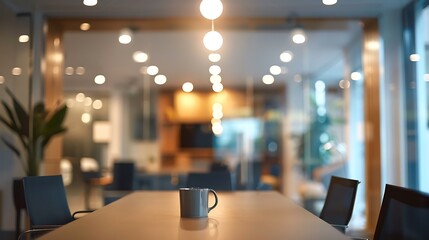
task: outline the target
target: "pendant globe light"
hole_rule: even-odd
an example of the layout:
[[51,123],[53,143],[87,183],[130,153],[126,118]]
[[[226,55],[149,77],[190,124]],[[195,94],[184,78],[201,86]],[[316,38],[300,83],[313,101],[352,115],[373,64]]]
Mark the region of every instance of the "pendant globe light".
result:
[[132,41],[132,37],[133,33],[132,33],[131,29],[127,28],[125,28],[121,30],[119,35],[118,39],[121,44],[128,44]]
[[223,43],[223,38],[221,34],[218,32],[213,30],[206,33],[203,39],[204,46],[209,50],[212,51],[216,51],[220,49],[222,47]]
[[301,44],[305,42],[306,40],[306,35],[304,29],[300,27],[296,27],[296,28],[292,30],[292,38],[293,42],[297,44]]
[[200,11],[203,16],[204,17],[210,20],[212,20],[216,19],[222,14],[223,10],[223,5],[221,1],[219,0],[203,0],[200,5]]

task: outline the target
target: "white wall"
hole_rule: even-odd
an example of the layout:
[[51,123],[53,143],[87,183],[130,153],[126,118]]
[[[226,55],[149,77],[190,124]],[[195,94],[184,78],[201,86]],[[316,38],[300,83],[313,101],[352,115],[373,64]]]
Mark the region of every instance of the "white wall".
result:
[[138,168],[153,171],[159,170],[160,164],[160,151],[158,142],[154,141],[137,141],[133,139],[130,133],[129,119],[130,115],[130,111],[134,111],[128,103],[128,99],[127,90],[115,89],[110,93],[110,100],[109,117],[112,127],[112,137],[108,147],[108,158],[107,166],[111,167],[114,161],[118,159],[131,159],[135,161]]
[[[7,85],[19,98],[24,106],[28,107],[28,69],[29,43],[18,43],[18,36],[24,33],[28,34],[29,18],[27,17],[16,18],[14,13],[0,0],[0,76],[5,77],[5,83],[0,84],[0,100],[8,99],[4,89]],[[2,213],[0,223],[0,229],[14,229],[15,216],[12,199],[12,181],[14,177],[22,177],[24,174],[18,160],[8,148],[0,141],[0,189],[3,193],[2,206],[0,206]],[[7,139],[14,140],[14,136],[2,125],[0,125],[0,135]],[[21,67],[23,71],[21,76],[12,76],[11,71],[12,67]],[[4,109],[0,108],[0,114],[4,115]]]
[[402,39],[401,20],[401,10],[392,10],[384,13],[379,19],[380,32],[382,41],[381,48],[381,67],[381,82],[380,86],[381,92],[381,115],[382,163],[382,189],[384,189],[384,184],[387,183],[401,185],[405,184],[405,171],[404,166],[405,158],[403,145],[405,145],[404,141],[403,124],[404,120],[403,109],[403,103],[402,99],[404,86],[403,85]]
[[309,97],[305,95],[305,81],[297,82],[292,80],[287,86],[286,91],[286,112],[285,117],[283,120],[283,140],[284,144],[283,169],[283,187],[282,192],[287,196],[294,199],[299,199],[297,188],[300,181],[302,181],[302,177],[298,167],[300,162],[297,156],[298,138],[294,138],[293,136],[300,136],[306,129],[309,120],[309,116],[306,113],[305,99]]

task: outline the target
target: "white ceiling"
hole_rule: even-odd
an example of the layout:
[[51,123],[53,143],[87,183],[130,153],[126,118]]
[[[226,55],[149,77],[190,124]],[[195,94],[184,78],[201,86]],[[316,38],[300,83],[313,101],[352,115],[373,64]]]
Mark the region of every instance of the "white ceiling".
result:
[[[3,0],[17,11],[27,11],[40,10],[52,16],[66,16],[117,17],[186,17],[199,16],[199,6],[200,0],[99,0],[97,7],[84,7],[81,0]],[[224,12],[223,17],[283,17],[291,13],[295,13],[303,17],[345,17],[349,18],[370,17],[377,17],[383,10],[396,8],[404,5],[411,0],[339,0],[336,5],[327,7],[322,5],[321,0],[223,0],[224,8]]]
[[[113,86],[118,87],[141,82],[143,75],[139,73],[142,66],[154,65],[158,66],[160,73],[166,75],[168,80],[163,88],[175,88],[188,80],[194,84],[195,88],[206,89],[211,87],[209,80],[210,75],[208,70],[211,64],[207,58],[209,51],[205,49],[202,43],[202,39],[205,31],[171,31],[143,32],[135,34],[132,43],[128,45],[123,45],[118,42],[118,33],[108,32],[88,32],[83,34],[79,32],[70,32],[65,35],[64,44],[65,54],[65,67],[73,67],[84,66],[87,70],[83,76],[74,75],[65,77],[65,89],[78,89],[85,85],[100,89]],[[308,43],[301,45],[292,44],[289,31],[223,31],[224,44],[219,52],[223,58],[218,64],[222,69],[222,82],[225,87],[241,87],[249,78],[257,86],[262,85],[262,76],[269,73],[270,66],[277,65],[285,68],[287,72],[275,77],[276,81],[272,86],[275,87],[293,79],[294,75],[299,74],[306,76],[317,73],[318,78],[325,80],[341,80],[343,73],[342,66],[342,47],[349,43],[359,32],[355,30],[358,24],[354,23],[348,30],[315,31],[308,32]],[[132,58],[133,51],[142,50],[149,54],[149,62],[144,64],[134,62]],[[294,59],[289,63],[282,63],[279,58],[280,53],[288,49],[294,53]],[[105,86],[96,86],[92,79],[99,74],[104,75],[107,80]]]
[[[94,90],[93,77],[98,74],[103,74],[108,79],[105,86],[96,86],[96,89],[104,89],[138,83],[143,77],[140,73],[141,64],[134,63],[131,56],[134,51],[141,50],[150,54],[150,63],[158,66],[161,74],[167,75],[168,81],[163,88],[176,88],[185,81],[192,81],[196,88],[204,89],[210,87],[208,68],[210,64],[207,58],[208,51],[203,48],[202,39],[205,32],[200,30],[191,30],[187,31],[156,31],[135,33],[132,44],[122,45],[117,42],[117,32],[67,32],[64,39],[65,53],[65,66],[84,66],[87,70],[83,76],[66,76],[64,87],[68,90],[88,88]],[[288,69],[287,73],[277,77],[272,87],[276,87],[284,82],[291,81],[295,74],[302,74],[306,76],[315,76],[327,81],[337,81],[343,77],[343,48],[360,36],[358,21],[351,21],[342,28],[325,30],[314,28],[307,31],[309,41],[302,46],[291,43],[289,30],[261,30],[257,31],[239,30],[229,30],[221,31],[224,38],[224,45],[220,51],[222,58],[219,64],[222,68],[222,81],[225,87],[243,86],[249,78],[257,86],[261,85],[261,77],[269,72],[269,67],[275,63]],[[84,7],[81,0],[3,0],[17,12],[39,11],[49,16],[74,17],[104,17],[137,18],[158,17],[162,18],[185,17],[202,17],[199,12],[199,0],[100,0],[96,7]],[[382,11],[402,6],[410,0],[339,0],[336,6],[323,6],[320,0],[223,0],[224,10],[221,18],[249,17],[277,17],[285,19],[289,16],[306,17],[356,18],[377,17]],[[296,58],[290,63],[282,64],[279,59],[279,54],[285,50],[292,50]]]

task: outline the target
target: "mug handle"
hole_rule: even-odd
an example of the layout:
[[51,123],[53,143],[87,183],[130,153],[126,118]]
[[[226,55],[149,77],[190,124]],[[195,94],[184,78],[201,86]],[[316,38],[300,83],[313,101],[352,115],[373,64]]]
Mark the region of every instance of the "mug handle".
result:
[[217,206],[218,202],[218,198],[216,193],[213,189],[209,189],[210,192],[212,192],[215,198],[215,204],[214,202],[213,206],[209,207],[208,213],[209,212]]

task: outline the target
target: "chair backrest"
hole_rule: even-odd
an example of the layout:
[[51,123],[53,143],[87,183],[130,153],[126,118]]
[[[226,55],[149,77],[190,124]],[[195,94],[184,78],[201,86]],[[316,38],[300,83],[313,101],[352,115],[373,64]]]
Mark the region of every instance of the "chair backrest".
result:
[[226,191],[230,191],[232,190],[232,186],[231,175],[229,171],[215,171],[217,172],[203,173],[189,173],[187,178],[187,182],[186,186],[189,187],[210,188],[215,190]]
[[116,162],[114,163],[113,172],[113,181],[110,187],[110,190],[119,190],[123,191],[134,190],[135,182],[136,175],[135,164],[134,162]]
[[225,163],[221,162],[213,162],[210,166],[210,172],[225,171],[229,171],[229,169],[227,165]]
[[417,240],[429,238],[429,194],[424,193],[414,190],[386,184],[383,200],[374,236],[374,240],[385,240],[410,239]]
[[323,220],[331,224],[344,225],[344,226],[348,225],[352,215],[359,181],[351,179],[343,178],[335,176],[332,176],[330,182],[327,193],[324,205],[321,212],[319,217]]
[[63,225],[74,220],[70,212],[61,174],[54,176],[45,176],[23,177],[23,183],[26,205],[30,221],[32,227],[43,225]]

